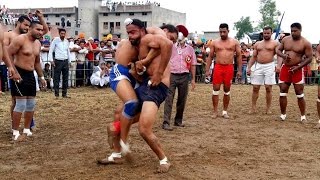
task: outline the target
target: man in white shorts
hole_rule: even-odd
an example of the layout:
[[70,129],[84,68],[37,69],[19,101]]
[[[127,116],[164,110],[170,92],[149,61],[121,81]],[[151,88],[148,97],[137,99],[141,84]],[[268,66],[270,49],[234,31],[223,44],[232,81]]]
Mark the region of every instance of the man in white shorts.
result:
[[265,84],[266,92],[266,99],[267,103],[266,108],[266,114],[271,114],[270,108],[271,104],[272,96],[272,85],[276,84],[275,77],[275,64],[273,58],[276,53],[276,50],[278,45],[277,41],[271,39],[272,32],[273,32],[271,27],[265,27],[263,30],[263,40],[259,42],[255,43],[254,48],[253,55],[249,62],[247,69],[247,74],[250,75],[251,73],[251,68],[255,63],[255,69],[251,78],[251,84],[253,85],[252,102],[252,107],[249,113],[251,114],[256,113],[256,104],[259,94],[260,86]]

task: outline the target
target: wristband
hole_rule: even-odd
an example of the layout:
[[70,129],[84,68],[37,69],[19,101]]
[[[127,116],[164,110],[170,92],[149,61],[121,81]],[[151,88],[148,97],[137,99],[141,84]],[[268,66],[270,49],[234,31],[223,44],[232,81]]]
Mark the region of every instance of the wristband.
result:
[[41,76],[40,78],[41,80],[45,80],[44,76]]

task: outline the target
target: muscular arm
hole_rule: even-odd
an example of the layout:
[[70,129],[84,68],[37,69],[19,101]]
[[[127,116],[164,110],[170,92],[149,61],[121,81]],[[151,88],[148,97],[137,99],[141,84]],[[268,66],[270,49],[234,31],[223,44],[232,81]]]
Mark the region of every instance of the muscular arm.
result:
[[43,77],[44,77],[44,75],[41,67],[40,56],[38,56],[40,55],[36,56],[35,61],[35,65],[34,66],[37,73],[40,78]]
[[300,69],[301,68],[309,64],[312,60],[313,53],[312,46],[310,42],[306,41],[305,44],[305,57],[299,65]]
[[8,55],[11,60],[14,60],[14,56],[19,50],[22,46],[24,41],[24,37],[21,35],[18,36],[12,40],[12,41],[8,48]]
[[236,54],[238,66],[238,72],[242,72],[242,58],[240,45],[238,41],[236,41],[236,46],[235,44],[236,48],[235,46],[236,50]]
[[210,51],[206,60],[206,69],[205,67],[206,73],[205,71],[207,77],[209,74],[210,66],[211,66],[214,55],[215,50],[214,43],[215,42],[212,42],[209,47],[210,49]]
[[39,16],[38,15],[39,20],[43,27],[43,34],[47,34],[49,30],[48,26],[45,20],[44,19],[43,15]]
[[281,43],[278,47],[276,52],[278,57],[282,58],[282,59],[286,56],[282,53],[284,49],[284,45],[285,39],[287,39],[285,36],[282,41],[281,42]]
[[148,54],[147,57],[143,58],[145,59],[140,60],[142,64],[142,65],[146,66],[149,65],[152,60],[159,55],[160,55],[160,51],[155,49],[151,49]]
[[4,34],[1,28],[0,29],[0,49],[1,49],[3,54],[1,55],[3,55],[2,59],[8,68],[11,68],[13,65],[11,59],[10,59],[7,51],[5,47],[3,42],[4,38]]

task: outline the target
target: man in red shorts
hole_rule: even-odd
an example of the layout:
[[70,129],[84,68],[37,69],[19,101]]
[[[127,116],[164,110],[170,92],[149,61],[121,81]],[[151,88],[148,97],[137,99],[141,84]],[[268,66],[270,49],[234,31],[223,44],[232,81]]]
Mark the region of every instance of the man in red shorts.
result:
[[279,97],[281,113],[280,117],[282,121],[286,119],[287,94],[291,83],[293,83],[296,95],[298,99],[298,103],[301,114],[301,122],[304,122],[306,120],[305,111],[305,103],[303,90],[304,88],[304,82],[303,67],[310,63],[312,58],[312,47],[311,43],[301,36],[302,27],[300,23],[293,23],[291,26],[291,36],[284,37],[277,51],[277,55],[283,59],[283,64],[278,58],[277,71],[280,71],[279,81],[280,91],[280,99]]
[[238,41],[232,38],[228,37],[229,30],[228,28],[228,24],[222,23],[219,27],[220,36],[221,38],[213,41],[210,45],[210,51],[209,55],[207,59],[206,72],[206,76],[209,77],[209,72],[210,66],[212,62],[213,57],[215,57],[215,63],[213,75],[213,93],[212,97],[213,105],[213,118],[216,118],[218,114],[218,110],[219,93],[221,84],[223,84],[224,93],[223,102],[223,108],[222,117],[228,119],[229,117],[227,110],[229,104],[230,98],[230,89],[232,81],[234,70],[233,65],[235,52],[236,55],[238,66],[237,78],[241,78],[242,70],[242,62],[241,51],[240,46]]

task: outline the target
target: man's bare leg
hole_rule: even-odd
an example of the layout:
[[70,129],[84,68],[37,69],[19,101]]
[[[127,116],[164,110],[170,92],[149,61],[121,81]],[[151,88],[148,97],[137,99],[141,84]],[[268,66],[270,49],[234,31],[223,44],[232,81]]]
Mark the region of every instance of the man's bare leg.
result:
[[295,91],[298,101],[298,105],[300,110],[301,116],[301,122],[305,122],[306,120],[305,112],[306,110],[306,102],[305,104],[303,89],[304,91],[304,85],[302,84],[294,84],[294,87]]
[[224,91],[223,104],[223,108],[222,117],[226,119],[229,119],[230,118],[227,112],[228,107],[230,100],[230,90],[231,86],[228,86],[224,85]]
[[271,109],[270,111],[272,99],[272,85],[265,85],[266,91],[266,114],[272,114]]
[[160,165],[158,171],[159,173],[163,173],[168,172],[171,165],[168,161],[167,157],[166,157],[157,137],[155,135],[152,130],[153,125],[156,119],[156,116],[158,109],[157,105],[153,102],[145,101],[143,104],[142,109],[139,120],[139,132],[140,134],[150,147],[155,153],[158,157],[160,161]]
[[213,117],[214,119],[217,118],[218,114],[218,106],[219,98],[220,84],[216,85],[213,85],[212,101],[213,103]]
[[285,120],[286,119],[286,115],[287,99],[287,94],[289,89],[289,85],[284,83],[280,83],[282,84],[279,84],[280,88],[280,96],[279,100],[281,113],[280,118],[281,120]]
[[260,85],[253,85],[252,100],[252,107],[250,111],[249,110],[249,114],[253,114],[256,113],[256,103],[259,96]]

